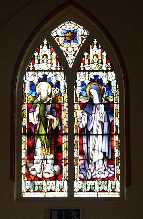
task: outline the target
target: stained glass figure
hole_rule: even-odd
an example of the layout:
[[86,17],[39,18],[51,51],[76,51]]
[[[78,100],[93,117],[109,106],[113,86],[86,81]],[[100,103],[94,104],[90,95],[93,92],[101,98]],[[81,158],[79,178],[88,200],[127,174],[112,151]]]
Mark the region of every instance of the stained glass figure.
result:
[[119,129],[119,90],[114,71],[106,71],[81,71],[77,73],[77,77],[75,89],[75,104],[74,109],[75,125],[74,129],[75,135],[75,148],[74,152],[75,162],[75,172],[74,195],[76,197],[116,197],[120,196],[120,152]]
[[87,37],[88,33],[89,35],[88,31],[81,26],[72,21],[66,21],[51,32],[51,34],[52,36],[60,47],[64,54],[68,63],[70,68],[71,68],[78,53],[81,47],[85,41]]
[[61,64],[60,64],[58,56],[55,51],[53,47],[47,40],[48,39],[44,39],[44,40],[39,47],[35,48],[32,58],[28,66],[27,65],[27,70],[58,70],[62,69]]
[[93,42],[90,46],[88,50],[84,52],[81,62],[80,67],[81,70],[111,70],[111,63],[108,57],[106,52],[103,47],[99,44],[95,38]]
[[[22,197],[66,197],[67,195],[68,159],[68,137],[67,92],[67,85],[65,79],[64,73],[61,71],[42,71],[38,70],[28,71],[28,69],[24,76],[23,81],[23,95],[24,99],[22,107],[22,115],[23,119],[22,124]],[[53,62],[51,62],[51,66],[53,66]],[[59,62],[55,63],[58,65]]]

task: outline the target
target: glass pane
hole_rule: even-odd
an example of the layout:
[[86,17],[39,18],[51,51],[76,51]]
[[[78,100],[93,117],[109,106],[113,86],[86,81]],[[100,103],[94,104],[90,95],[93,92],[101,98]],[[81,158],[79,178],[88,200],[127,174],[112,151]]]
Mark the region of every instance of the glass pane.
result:
[[95,38],[93,42],[87,51],[85,51],[82,57],[80,66],[80,70],[111,70],[111,63],[108,57],[106,52],[103,47],[99,44]]
[[74,154],[75,160],[75,176],[74,193],[75,197],[115,197],[120,196],[120,152],[119,129],[119,91],[117,83],[115,77],[114,71],[104,71],[96,72],[85,71],[81,72],[78,72],[74,94],[75,99],[74,102],[74,109],[75,126],[74,124],[75,142]]
[[87,30],[86,30],[81,26],[72,21],[66,21],[51,32],[51,34],[52,36],[60,47],[64,54],[69,65],[71,68],[77,55],[82,45],[85,41],[87,37],[88,33],[89,34]]
[[27,65],[27,69],[28,71],[37,70],[62,70],[63,68],[62,69],[61,65],[59,61],[59,58],[54,50],[53,46],[46,40],[48,39],[44,39],[44,40],[39,47],[35,48],[32,55],[32,58],[28,66]]
[[[62,71],[42,71],[37,69],[35,70],[27,71],[23,79],[23,91],[22,120],[22,197],[66,197],[67,195],[68,160],[68,122],[67,99],[67,86],[64,74]],[[38,69],[44,66],[40,62]],[[51,62],[51,66],[53,66],[53,62]],[[55,65],[59,65],[58,61]],[[32,67],[35,68],[35,63]]]

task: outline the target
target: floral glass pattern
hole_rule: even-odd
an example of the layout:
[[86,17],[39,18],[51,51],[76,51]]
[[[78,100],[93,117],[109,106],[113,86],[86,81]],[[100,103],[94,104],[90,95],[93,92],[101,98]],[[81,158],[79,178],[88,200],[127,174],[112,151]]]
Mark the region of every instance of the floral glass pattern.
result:
[[51,32],[51,34],[52,36],[60,47],[64,54],[68,63],[70,68],[71,68],[78,53],[81,47],[85,41],[89,33],[88,32],[88,31],[81,26],[72,21],[67,21],[65,22]]

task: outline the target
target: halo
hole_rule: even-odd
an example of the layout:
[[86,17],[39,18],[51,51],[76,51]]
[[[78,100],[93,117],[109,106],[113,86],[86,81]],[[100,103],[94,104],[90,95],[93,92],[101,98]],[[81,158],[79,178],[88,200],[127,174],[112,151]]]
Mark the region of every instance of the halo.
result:
[[40,81],[36,87],[37,94],[38,93],[40,93],[41,89],[41,83],[45,83],[46,83],[47,87],[48,96],[51,92],[52,91],[51,86],[48,82],[42,82],[44,81],[41,82]]
[[90,96],[90,92],[91,86],[94,86],[92,85],[97,86],[99,87],[100,95],[103,95],[104,91],[104,86],[99,84],[98,82],[89,82],[89,83],[86,88],[87,97],[88,96]]

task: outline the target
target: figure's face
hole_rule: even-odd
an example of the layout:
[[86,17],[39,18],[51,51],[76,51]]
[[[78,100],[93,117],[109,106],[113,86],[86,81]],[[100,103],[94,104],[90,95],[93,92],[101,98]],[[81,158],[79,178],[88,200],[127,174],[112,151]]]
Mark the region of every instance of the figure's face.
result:
[[99,96],[96,90],[91,88],[90,91],[91,94],[93,98],[93,102],[96,104],[97,104],[101,101],[99,101]]
[[48,96],[51,94],[51,86],[48,86],[50,85],[46,82],[40,82],[38,86],[37,92],[40,96],[40,99],[44,101],[46,101]]

